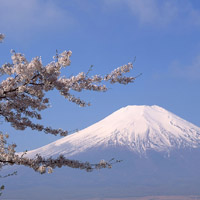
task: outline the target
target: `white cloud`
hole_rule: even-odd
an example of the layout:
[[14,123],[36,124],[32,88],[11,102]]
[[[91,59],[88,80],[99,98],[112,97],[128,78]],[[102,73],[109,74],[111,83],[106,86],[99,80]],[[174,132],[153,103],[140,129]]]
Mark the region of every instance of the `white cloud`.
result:
[[166,26],[172,23],[181,23],[182,25],[186,23],[191,25],[200,25],[200,12],[197,8],[196,10],[189,0],[184,0],[180,1],[176,0],[164,0],[166,1],[155,0],[105,0],[105,5],[110,8],[113,7],[116,9],[117,6],[126,6],[131,13],[135,16],[142,25],[148,25],[146,24],[157,26]]
[[28,0],[29,1],[17,0],[0,0],[0,27],[1,31],[9,32],[13,32],[12,34],[29,31],[31,32],[48,30],[52,30],[59,27],[61,30],[63,25],[64,26],[70,25],[73,21],[72,17],[67,12],[57,5],[56,6],[56,1]]
[[185,65],[178,62],[177,61],[173,62],[169,68],[170,73],[173,77],[182,78],[190,80],[200,80],[200,55],[198,55],[190,65]]
[[142,0],[138,0],[130,1],[132,0],[127,0],[127,4],[128,4],[132,12],[140,21],[142,23],[148,24],[155,23],[160,25],[169,23],[174,17],[176,15],[177,9],[172,4],[167,1],[164,1],[164,3],[160,5],[154,0],[146,0],[140,1]]

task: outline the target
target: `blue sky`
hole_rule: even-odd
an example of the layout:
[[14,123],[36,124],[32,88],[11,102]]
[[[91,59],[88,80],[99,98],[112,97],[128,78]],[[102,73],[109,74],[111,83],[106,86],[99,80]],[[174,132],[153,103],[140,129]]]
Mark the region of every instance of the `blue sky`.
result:
[[[10,61],[10,48],[26,55],[29,60],[36,56],[41,56],[44,64],[50,62],[56,51],[71,50],[73,53],[71,59],[72,63],[70,67],[63,71],[63,75],[69,76],[74,75],[81,71],[87,72],[90,65],[94,65],[94,70],[89,74],[105,74],[120,66],[136,59],[133,69],[129,75],[134,76],[143,73],[134,83],[127,86],[119,85],[109,85],[109,90],[105,93],[85,92],[76,95],[91,103],[92,107],[81,108],[67,101],[55,91],[47,95],[51,98],[52,107],[42,113],[44,125],[71,130],[84,128],[100,120],[120,108],[129,105],[158,105],[199,126],[200,126],[200,36],[200,2],[196,0],[167,0],[163,1],[155,0],[59,0],[31,0],[27,1],[19,0],[0,0],[0,32],[6,34],[6,39],[0,46],[0,64]],[[11,134],[10,142],[15,141],[18,145],[17,151],[36,148],[60,138],[32,131],[28,129],[24,132],[14,130],[4,123],[1,129]]]

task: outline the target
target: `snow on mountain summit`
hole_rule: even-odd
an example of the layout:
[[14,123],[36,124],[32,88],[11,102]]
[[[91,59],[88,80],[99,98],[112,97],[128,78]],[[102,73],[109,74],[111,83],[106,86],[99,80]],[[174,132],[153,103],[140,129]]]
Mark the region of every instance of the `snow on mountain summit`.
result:
[[149,150],[162,151],[169,151],[178,148],[195,148],[200,147],[200,128],[184,120],[172,113],[158,106],[155,105],[151,106],[131,106],[123,107],[102,120],[80,131],[65,137],[47,145],[29,152],[28,155],[32,156],[38,153],[44,156],[57,156],[59,153],[69,157],[70,156],[96,148],[110,148],[119,146],[138,153],[145,152]]

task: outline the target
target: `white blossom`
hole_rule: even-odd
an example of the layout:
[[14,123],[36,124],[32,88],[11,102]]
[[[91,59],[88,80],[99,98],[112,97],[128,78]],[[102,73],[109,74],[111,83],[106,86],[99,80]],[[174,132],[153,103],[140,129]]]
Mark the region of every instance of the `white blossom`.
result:
[[51,173],[53,173],[53,171],[52,167],[48,167],[48,171],[49,175]]
[[[104,92],[107,91],[107,87],[104,82],[127,84],[134,81],[135,77],[127,77],[123,75],[131,70],[133,66],[131,62],[118,68],[105,76],[95,75],[89,78],[88,73],[81,72],[78,74],[68,78],[61,75],[61,69],[71,64],[70,58],[73,53],[69,50],[55,56],[55,60],[44,66],[40,57],[35,57],[29,62],[23,54],[11,50],[12,56],[11,54],[12,63],[6,63],[0,67],[0,74],[2,77],[0,84],[0,116],[14,128],[20,130],[24,130],[29,127],[33,130],[42,131],[49,134],[65,136],[68,134],[68,130],[54,129],[51,127],[46,127],[42,124],[36,123],[35,119],[39,120],[42,118],[39,112],[46,109],[50,106],[49,99],[45,97],[46,93],[55,89],[59,91],[60,95],[64,96],[69,101],[73,102],[81,107],[89,106],[91,105],[80,98],[75,96],[73,92],[81,92],[85,90]],[[57,159],[49,158],[44,158],[38,155],[31,159],[26,157],[26,153],[22,154],[21,156],[15,153],[16,144],[9,145],[7,142],[8,135],[0,132],[0,169],[5,165],[23,165],[31,168],[40,173],[51,173],[55,167],[59,167],[66,166],[74,168],[84,169],[87,171],[91,171],[94,169],[107,168],[111,168],[112,164],[103,160],[96,164],[91,164],[87,162],[83,163],[75,160],[68,159],[61,155]],[[4,35],[0,33],[0,42],[4,40]]]

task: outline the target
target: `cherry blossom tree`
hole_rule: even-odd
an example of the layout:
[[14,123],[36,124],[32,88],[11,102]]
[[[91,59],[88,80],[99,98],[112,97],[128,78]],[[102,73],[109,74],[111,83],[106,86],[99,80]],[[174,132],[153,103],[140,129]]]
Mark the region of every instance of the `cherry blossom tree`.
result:
[[[64,96],[67,100],[72,102],[81,107],[90,106],[90,104],[72,94],[73,91],[80,92],[84,90],[103,92],[107,91],[107,87],[104,82],[114,83],[127,84],[133,82],[136,78],[124,76],[124,74],[130,71],[133,67],[132,63],[129,63],[118,68],[105,76],[95,75],[89,78],[88,73],[82,72],[69,78],[61,76],[61,69],[71,65],[70,57],[73,53],[70,51],[65,51],[60,54],[57,53],[52,62],[46,65],[42,64],[41,57],[35,57],[29,62],[23,54],[11,50],[11,56],[12,62],[3,64],[0,68],[0,76],[5,78],[0,84],[0,115],[4,121],[8,122],[13,127],[18,130],[24,130],[29,127],[33,130],[41,131],[48,134],[67,136],[68,131],[60,129],[54,129],[50,127],[46,127],[39,123],[34,123],[35,119],[40,120],[41,116],[40,111],[47,109],[49,106],[49,99],[45,97],[46,93],[55,89],[59,91],[60,95]],[[61,155],[57,159],[49,158],[45,158],[37,155],[33,158],[26,157],[26,152],[21,155],[15,153],[16,144],[9,145],[7,142],[8,135],[0,131],[0,169],[6,165],[21,165],[29,167],[40,173],[52,172],[53,168],[65,166],[75,168],[84,169],[87,171],[91,171],[94,169],[107,168],[111,168],[113,162],[119,162],[111,160],[107,162],[103,160],[96,164],[92,164],[88,162],[82,162],[74,160],[70,160]],[[0,42],[2,42],[5,37],[3,34],[0,34]]]

